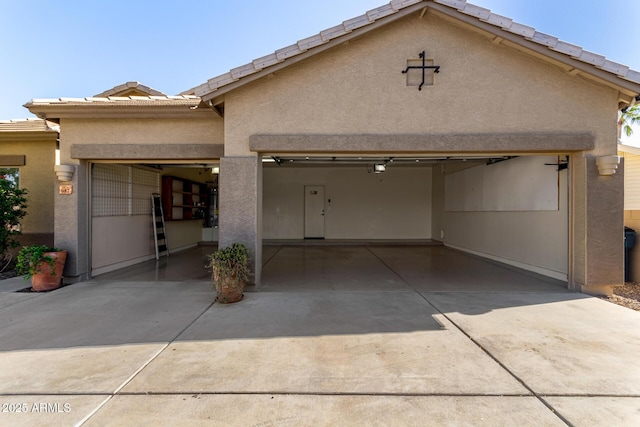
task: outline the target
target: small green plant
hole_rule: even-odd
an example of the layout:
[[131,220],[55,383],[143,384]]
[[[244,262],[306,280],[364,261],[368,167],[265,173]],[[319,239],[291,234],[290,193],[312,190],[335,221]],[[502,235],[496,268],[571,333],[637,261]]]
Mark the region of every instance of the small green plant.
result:
[[246,281],[250,278],[249,259],[249,254],[247,249],[242,243],[233,243],[230,247],[222,248],[208,256],[209,262],[206,267],[212,269],[212,278],[215,286],[216,276],[222,277],[233,277],[240,281]]
[[633,131],[632,126],[640,122],[640,104],[636,104],[632,106],[624,109],[620,112],[618,124],[624,134],[628,137],[632,136]]
[[51,269],[51,276],[55,275],[53,267],[55,261],[53,257],[44,255],[48,252],[59,252],[61,249],[44,245],[36,245],[32,246],[25,246],[21,248],[17,256],[16,267],[17,274],[25,274],[24,279],[26,280],[30,279],[33,275],[39,273],[39,265],[44,262],[50,265]]

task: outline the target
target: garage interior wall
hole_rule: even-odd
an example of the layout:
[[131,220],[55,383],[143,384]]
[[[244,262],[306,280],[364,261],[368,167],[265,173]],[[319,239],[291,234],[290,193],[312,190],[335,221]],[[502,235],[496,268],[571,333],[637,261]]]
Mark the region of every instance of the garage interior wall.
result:
[[141,169],[128,165],[106,164],[92,164],[92,195],[91,199],[92,213],[92,274],[96,275],[156,257],[150,208],[150,194],[161,191],[159,173]]
[[384,174],[372,174],[371,165],[356,166],[310,166],[290,167],[267,166],[263,171],[263,239],[304,239],[304,186],[317,185],[325,187],[325,239],[431,239],[431,194],[432,188],[431,167],[388,167]]
[[[445,175],[440,168],[434,168],[433,174],[434,188],[433,194],[434,218],[433,226],[434,234],[447,246],[483,256],[541,274],[561,280],[567,280],[568,265],[568,169],[557,172],[558,184],[558,210],[486,211],[446,211],[445,206]],[[530,159],[546,161],[545,157],[534,157]],[[552,168],[550,173],[557,173]]]
[[[151,193],[160,193],[160,176],[165,175],[194,180],[204,183],[213,178],[209,169],[203,177],[204,168],[180,167],[151,170],[133,165],[103,164],[94,164],[92,168],[92,274],[97,275],[155,258],[155,251],[150,199]],[[202,219],[191,220],[167,221],[165,225],[170,252],[196,246],[203,238],[203,228]]]

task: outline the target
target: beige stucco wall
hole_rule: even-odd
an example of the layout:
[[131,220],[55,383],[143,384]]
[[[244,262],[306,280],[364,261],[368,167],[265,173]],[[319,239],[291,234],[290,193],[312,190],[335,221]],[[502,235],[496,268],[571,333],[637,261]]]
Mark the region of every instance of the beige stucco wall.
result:
[[[20,170],[20,187],[28,190],[27,198],[28,202],[27,215],[21,222],[23,234],[53,234],[53,208],[56,177],[54,170],[56,142],[54,138],[49,140],[27,141],[12,142],[3,140],[0,144],[0,155],[26,155],[25,166],[17,166]],[[0,164],[0,166],[15,167]]]
[[[180,144],[224,144],[224,130],[222,120],[210,115],[200,113],[192,118],[166,118],[150,119],[146,118],[112,119],[97,118],[87,119],[61,119],[61,158],[63,162],[70,161],[70,147],[74,144],[152,144],[157,145]],[[175,158],[180,159],[180,152],[175,152]]]
[[[619,282],[618,266],[622,250],[610,233],[617,223],[618,205],[621,224],[622,210],[615,190],[621,183],[617,177],[598,177],[594,156],[616,154],[617,145],[616,130],[618,91],[578,75],[573,75],[556,65],[503,43],[499,44],[475,31],[429,12],[423,18],[413,15],[373,31],[364,36],[314,56],[233,91],[225,95],[225,156],[251,156],[249,141],[252,135],[303,134],[325,135],[364,134],[390,135],[388,153],[393,153],[393,134],[465,134],[498,135],[517,133],[538,135],[550,132],[591,133],[595,139],[593,151],[572,155],[572,201],[574,208],[570,220],[574,225],[571,243],[560,242],[550,258],[546,253],[551,241],[538,238],[507,239],[506,244],[490,239],[504,220],[513,231],[527,227],[527,217],[478,219],[475,225],[485,227],[483,232],[467,234],[486,241],[476,243],[477,251],[489,256],[514,253],[531,265],[540,265],[563,274],[570,269],[565,265],[568,252],[573,254],[569,288],[582,290],[584,285],[594,286],[593,293],[603,291],[597,286],[608,286]],[[403,70],[409,58],[414,58],[423,50],[441,68],[434,85],[418,91],[416,87],[407,87]],[[367,138],[360,138],[353,146],[345,147],[355,153],[367,152]],[[434,217],[453,226],[461,225],[459,232],[464,234],[466,221],[440,217],[434,211]],[[536,227],[546,227],[545,220],[535,219]],[[519,247],[523,240],[528,248],[524,253]],[[297,147],[293,144],[287,151],[295,153]],[[249,203],[259,203],[259,197],[255,196]],[[601,207],[606,198],[608,209]]]
[[515,212],[458,212],[446,211],[444,201],[446,196],[444,188],[445,175],[434,167],[434,196],[433,200],[434,212],[433,233],[441,238],[445,245],[469,252],[482,254],[496,260],[561,280],[567,280],[568,266],[568,242],[569,232],[568,193],[567,170],[559,172],[558,193],[558,210],[523,211]]
[[263,173],[263,239],[304,239],[304,185],[320,185],[325,187],[325,239],[431,239],[431,167],[389,167],[384,174],[374,174],[364,165],[357,167],[265,167]]
[[[564,131],[590,131],[596,136],[596,154],[615,154],[617,91],[573,75],[553,65],[509,47],[492,43],[489,39],[428,13],[425,17],[411,16],[372,32],[365,36],[320,54],[226,95],[225,110],[226,155],[248,155],[247,142],[251,134],[288,133],[312,133],[316,134],[359,133],[389,134],[398,133],[486,133]],[[408,60],[424,50],[442,69],[435,77],[435,85],[418,91],[416,87],[407,87],[405,77],[401,72]],[[367,147],[354,147],[357,151]]]

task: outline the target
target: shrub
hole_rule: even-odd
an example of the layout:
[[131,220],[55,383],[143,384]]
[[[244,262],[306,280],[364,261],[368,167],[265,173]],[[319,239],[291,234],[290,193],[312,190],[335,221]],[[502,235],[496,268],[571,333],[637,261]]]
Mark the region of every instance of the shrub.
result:
[[8,251],[13,248],[16,248],[19,244],[17,236],[21,235],[20,222],[26,214],[27,200],[26,198],[27,190],[18,188],[17,184],[12,180],[8,179],[0,170],[0,272],[3,269],[4,261],[10,258]]

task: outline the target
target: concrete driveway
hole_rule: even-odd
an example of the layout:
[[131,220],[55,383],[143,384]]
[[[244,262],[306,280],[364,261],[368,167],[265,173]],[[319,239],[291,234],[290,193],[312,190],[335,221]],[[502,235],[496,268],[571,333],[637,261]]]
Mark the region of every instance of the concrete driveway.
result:
[[[11,289],[26,286],[15,279],[0,282],[0,344],[0,425],[237,425],[241,426],[428,425],[569,425],[584,426],[639,425],[640,416],[640,313],[601,300],[566,291],[559,283],[440,247],[274,247],[265,250],[264,287],[260,292],[247,292],[244,301],[229,306],[213,304],[214,296],[201,271],[185,270],[181,281],[177,257],[159,278],[155,262],[129,269],[131,281],[118,272],[44,294],[9,293]],[[189,254],[190,270],[201,263],[202,251]]]

